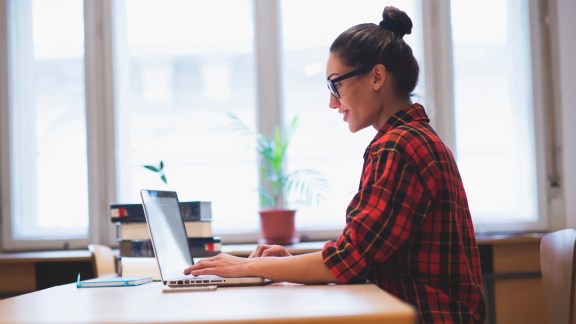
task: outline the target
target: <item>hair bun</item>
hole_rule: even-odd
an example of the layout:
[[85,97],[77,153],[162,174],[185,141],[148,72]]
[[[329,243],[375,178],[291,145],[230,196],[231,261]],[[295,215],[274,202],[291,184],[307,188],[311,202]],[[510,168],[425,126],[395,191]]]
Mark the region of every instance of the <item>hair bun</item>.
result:
[[384,10],[383,15],[383,20],[379,24],[380,27],[391,31],[399,37],[401,38],[405,35],[411,33],[412,26],[412,21],[405,12],[391,6],[387,6]]

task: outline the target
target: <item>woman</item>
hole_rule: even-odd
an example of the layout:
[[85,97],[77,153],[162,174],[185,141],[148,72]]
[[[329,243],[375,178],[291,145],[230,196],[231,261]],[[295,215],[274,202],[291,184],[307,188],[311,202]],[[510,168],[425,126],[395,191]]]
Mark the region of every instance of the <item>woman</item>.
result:
[[423,323],[483,323],[486,315],[482,289],[479,254],[464,188],[453,156],[429,124],[429,120],[422,106],[411,102],[410,98],[418,79],[419,68],[410,48],[402,39],[404,35],[411,33],[412,22],[405,13],[393,7],[385,7],[381,24],[360,24],[345,31],[332,44],[326,69],[328,87],[331,91],[329,106],[341,113],[352,133],[370,126],[379,131],[365,152],[359,190],[348,206],[346,225],[337,241],[326,242],[321,252],[292,256],[281,246],[259,245],[249,258],[239,258],[224,254],[201,261],[185,270],[185,274],[214,274],[222,276],[262,276],[273,280],[303,283],[358,283],[369,281],[416,307]]

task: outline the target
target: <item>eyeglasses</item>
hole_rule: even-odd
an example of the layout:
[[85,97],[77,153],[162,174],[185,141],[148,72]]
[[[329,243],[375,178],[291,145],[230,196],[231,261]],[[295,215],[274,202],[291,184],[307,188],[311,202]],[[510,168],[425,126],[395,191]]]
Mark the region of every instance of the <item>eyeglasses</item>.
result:
[[327,79],[327,86],[330,91],[332,94],[336,99],[340,99],[340,97],[336,84],[337,83],[346,79],[363,74],[367,73],[368,72],[372,69],[372,66],[368,66],[361,68],[357,69],[345,74],[333,79]]

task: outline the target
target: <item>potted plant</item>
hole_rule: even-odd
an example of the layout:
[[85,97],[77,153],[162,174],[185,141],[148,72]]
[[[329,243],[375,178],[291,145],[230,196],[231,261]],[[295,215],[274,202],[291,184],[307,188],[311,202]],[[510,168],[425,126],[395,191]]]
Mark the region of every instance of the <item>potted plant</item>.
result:
[[323,176],[317,171],[309,169],[303,169],[287,172],[286,159],[286,154],[299,119],[295,116],[283,131],[276,126],[272,137],[264,134],[252,131],[233,114],[229,114],[233,120],[234,129],[244,134],[248,134],[256,137],[256,148],[259,158],[259,173],[260,179],[259,194],[260,208],[259,212],[262,235],[261,242],[271,244],[291,244],[299,241],[295,229],[295,216],[296,210],[289,206],[318,204],[323,198],[323,194],[327,187],[327,183]]

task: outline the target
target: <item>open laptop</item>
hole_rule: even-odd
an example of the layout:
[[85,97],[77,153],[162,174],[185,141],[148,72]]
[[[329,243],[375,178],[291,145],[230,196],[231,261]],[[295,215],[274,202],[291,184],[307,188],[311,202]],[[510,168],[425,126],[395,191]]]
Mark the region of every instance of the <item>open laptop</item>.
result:
[[180,205],[176,192],[172,191],[150,190],[142,189],[141,196],[145,215],[150,234],[154,252],[159,268],[163,284],[172,287],[181,287],[213,285],[221,286],[238,285],[256,285],[266,283],[263,277],[243,277],[227,278],[216,276],[187,276],[183,274],[183,270],[194,263],[189,247],[188,238],[181,213]]

